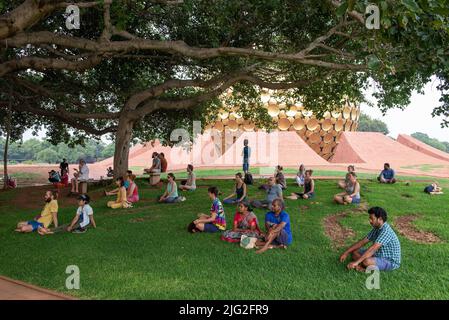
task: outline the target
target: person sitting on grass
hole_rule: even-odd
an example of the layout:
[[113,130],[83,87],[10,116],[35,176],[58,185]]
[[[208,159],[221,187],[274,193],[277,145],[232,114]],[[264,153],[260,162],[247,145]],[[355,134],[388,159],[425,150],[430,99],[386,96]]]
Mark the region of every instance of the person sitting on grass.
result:
[[157,152],[153,152],[152,157],[152,165],[150,168],[144,169],[144,173],[150,174],[151,173],[160,173],[161,171],[161,162],[159,156]]
[[138,188],[137,184],[135,183],[136,175],[135,175],[131,173],[131,174],[128,175],[129,182],[130,184],[127,190],[127,201],[130,203],[135,203],[139,201],[139,197]]
[[[132,175],[132,171],[128,169],[126,177],[124,181],[124,186],[126,190],[128,190],[131,182],[130,179],[130,175]],[[120,189],[121,188],[117,188],[113,190],[108,192],[109,191],[104,191],[104,194],[107,196],[117,195],[119,193]]]
[[113,167],[109,167],[108,169],[107,167],[107,172],[106,176],[108,177],[112,177],[114,176],[114,172],[112,168]]
[[[401,248],[399,240],[397,236],[391,227],[387,222],[387,213],[383,208],[377,207],[373,207],[368,210],[370,224],[373,228],[366,237],[353,245],[349,248],[341,255],[340,260],[343,263],[351,253],[352,262],[347,265],[347,269],[353,269],[364,272],[367,267],[377,267],[378,270],[383,271],[387,271],[396,269],[400,267],[401,259]],[[370,242],[374,243],[367,249],[361,249]]]
[[113,209],[123,208],[127,208],[130,206],[127,200],[127,193],[126,189],[124,185],[126,181],[122,178],[124,177],[120,177],[116,179],[115,183],[119,190],[117,194],[117,197],[115,201],[109,201],[107,202],[107,206]]
[[238,209],[234,217],[233,226],[233,230],[226,230],[222,235],[220,239],[229,242],[240,242],[241,236],[245,235],[249,237],[259,238],[261,234],[258,223],[258,220],[256,216],[252,211],[252,209],[248,201],[244,200],[239,202]]
[[267,183],[268,188],[266,191],[266,199],[264,200],[253,200],[251,203],[252,206],[256,208],[266,208],[268,207],[271,211],[271,206],[274,199],[278,198],[282,199],[283,195],[282,189],[277,183],[276,185],[276,181],[274,177],[270,177],[268,180],[268,185]]
[[161,166],[161,172],[163,173],[167,172],[168,164],[168,163],[165,157],[164,152],[163,154],[162,152],[158,154],[159,160],[160,158]]
[[392,169],[391,168],[389,163],[385,163],[384,166],[384,170],[382,170],[378,178],[377,178],[380,183],[393,184],[396,182],[395,175],[395,171]]
[[284,191],[287,187],[287,183],[283,172],[283,167],[279,165],[276,168],[275,175],[276,183],[281,186],[281,187]]
[[29,221],[19,222],[15,230],[16,232],[27,233],[31,232],[38,231],[39,234],[43,235],[48,233],[48,227],[53,223],[55,227],[58,227],[58,204],[57,200],[58,196],[58,193],[54,191],[47,191],[44,197],[45,205],[41,213],[32,220]]
[[61,181],[61,177],[59,173],[60,172],[54,171],[56,170],[51,170],[49,173],[49,177],[48,179],[50,183],[60,183]]
[[290,222],[290,218],[288,213],[284,211],[284,203],[282,199],[274,199],[272,203],[272,210],[265,215],[265,223],[266,233],[263,240],[258,240],[256,243],[256,247],[261,248],[255,252],[259,254],[264,252],[269,249],[278,248],[282,248],[286,249],[292,242],[292,236]]
[[60,183],[65,187],[67,187],[69,184],[69,175],[67,170],[62,170],[61,180]]
[[430,185],[425,187],[424,190],[424,192],[429,194],[432,195],[439,195],[443,194],[443,189],[435,182]]
[[78,233],[83,233],[87,231],[87,227],[91,225],[96,229],[96,223],[94,217],[92,208],[89,204],[91,198],[87,195],[81,195],[78,199],[78,208],[76,214],[71,223],[67,228],[67,232]]
[[355,172],[350,172],[349,175],[349,180],[348,184],[346,184],[345,192],[341,193],[338,194],[334,196],[334,202],[345,205],[348,204],[360,204],[361,199],[360,194],[360,185],[357,179]]
[[181,183],[180,189],[183,191],[195,191],[196,189],[196,176],[194,172],[193,173],[194,168],[193,165],[189,164],[187,167],[187,180],[183,180]]
[[234,204],[238,203],[242,201],[246,198],[247,194],[247,187],[243,180],[242,174],[240,172],[235,175],[235,187],[234,192],[223,200],[223,203],[228,204]]
[[350,178],[350,176],[349,178],[351,172],[355,172],[355,168],[354,165],[349,165],[347,168],[347,172],[345,178],[345,180],[342,180],[338,182],[338,187],[346,190],[347,186],[350,182],[349,183]]
[[312,179],[313,170],[306,170],[305,175],[304,185],[304,189],[303,192],[299,193],[291,193],[291,195],[285,198],[289,199],[296,200],[299,198],[302,199],[310,199],[314,198],[315,194],[315,186],[313,178]]
[[305,172],[306,170],[304,164],[301,164],[299,168],[298,172],[295,179],[299,187],[303,187],[304,186],[305,178]]
[[180,197],[178,194],[177,184],[175,180],[176,179],[173,173],[168,173],[167,176],[167,181],[168,179],[166,190],[163,195],[159,197],[158,202],[163,203],[174,203],[187,200],[184,198],[186,197]]
[[71,194],[75,193],[75,194],[79,193],[79,183],[81,182],[85,182],[89,180],[89,169],[86,163],[82,158],[79,162],[79,169],[74,169],[75,173],[74,174],[74,178],[72,178],[72,185]]
[[199,214],[197,219],[193,221],[194,227],[191,232],[201,232],[214,233],[226,230],[226,221],[225,212],[222,204],[218,197],[219,191],[217,187],[208,187],[208,196],[212,201],[212,205],[210,211],[210,215],[203,214]]

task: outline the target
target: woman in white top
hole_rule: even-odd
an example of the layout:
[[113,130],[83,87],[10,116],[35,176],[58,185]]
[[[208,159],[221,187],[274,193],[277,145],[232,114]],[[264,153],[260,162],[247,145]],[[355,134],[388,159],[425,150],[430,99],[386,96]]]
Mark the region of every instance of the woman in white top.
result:
[[303,187],[304,186],[305,178],[305,173],[306,169],[304,165],[302,163],[299,168],[299,170],[296,177],[296,181],[299,187]]
[[71,193],[79,193],[79,182],[88,181],[89,179],[89,170],[86,163],[82,158],[79,162],[79,169],[74,169],[75,173],[74,172],[74,177],[71,181],[72,185]]
[[195,191],[196,189],[196,176],[194,172],[193,171],[194,167],[190,163],[187,167],[188,178],[187,179],[186,183],[181,185],[180,188],[181,190],[186,191]]

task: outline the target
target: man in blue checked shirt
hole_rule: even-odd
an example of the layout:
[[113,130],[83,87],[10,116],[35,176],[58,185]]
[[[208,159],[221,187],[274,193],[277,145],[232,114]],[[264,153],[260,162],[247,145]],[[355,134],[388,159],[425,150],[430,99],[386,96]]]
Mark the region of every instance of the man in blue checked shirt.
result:
[[[348,269],[355,269],[358,271],[365,271],[366,268],[370,266],[375,266],[381,271],[387,271],[394,270],[400,267],[401,259],[401,249],[399,239],[391,227],[387,222],[387,212],[383,209],[379,207],[373,207],[368,210],[370,223],[373,228],[366,237],[353,245],[342,254],[340,258],[340,262],[344,262],[350,253],[352,257],[352,261],[347,266]],[[374,243],[367,249],[363,249],[364,246],[370,242]]]

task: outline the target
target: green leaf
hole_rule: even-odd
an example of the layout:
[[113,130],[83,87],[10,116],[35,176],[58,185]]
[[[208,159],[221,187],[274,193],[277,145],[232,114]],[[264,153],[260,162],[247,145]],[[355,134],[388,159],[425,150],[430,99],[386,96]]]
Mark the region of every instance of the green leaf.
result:
[[348,8],[348,3],[349,2],[345,1],[336,9],[336,13],[337,17],[341,17],[344,16]]
[[417,12],[421,12],[421,8],[419,6],[415,1],[416,0],[401,0],[402,4],[408,8],[411,11],[416,13]]
[[367,61],[368,68],[374,70],[375,70],[379,69],[381,65],[381,61],[379,59],[376,55],[373,54],[366,57]]

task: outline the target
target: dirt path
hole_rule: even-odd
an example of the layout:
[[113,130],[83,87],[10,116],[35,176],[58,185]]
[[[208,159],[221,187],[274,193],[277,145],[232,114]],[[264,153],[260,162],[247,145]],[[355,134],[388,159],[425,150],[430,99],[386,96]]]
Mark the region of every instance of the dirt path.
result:
[[338,214],[329,216],[323,219],[323,223],[326,235],[330,238],[332,242],[332,246],[335,248],[339,248],[344,246],[346,239],[350,238],[355,236],[355,232],[351,228],[347,228],[343,226],[340,222],[341,219],[347,216],[347,213],[343,212]]
[[396,228],[400,234],[408,239],[419,243],[430,244],[437,243],[441,243],[442,241],[438,236],[430,232],[425,231],[417,229],[417,227],[412,223],[419,218],[419,215],[408,215],[399,217],[395,220],[395,224]]
[[55,292],[32,285],[20,281],[14,280],[0,275],[0,300],[76,300],[76,298],[59,293]]

